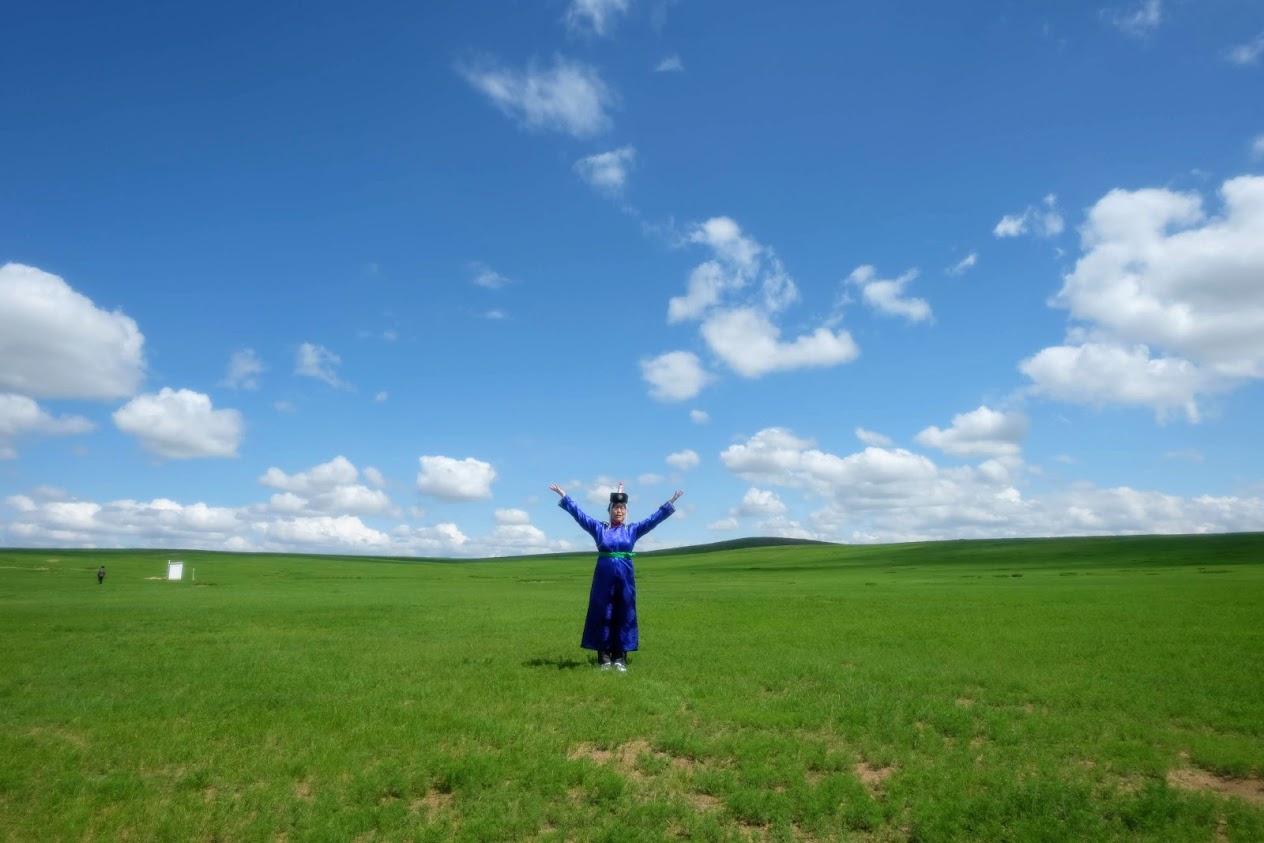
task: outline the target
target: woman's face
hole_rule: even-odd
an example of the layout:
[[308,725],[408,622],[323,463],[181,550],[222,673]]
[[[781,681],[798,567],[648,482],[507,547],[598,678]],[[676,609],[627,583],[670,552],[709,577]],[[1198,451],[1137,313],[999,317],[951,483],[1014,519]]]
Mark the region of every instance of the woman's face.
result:
[[609,512],[611,525],[617,525],[623,523],[626,517],[627,509],[626,504],[616,503],[611,506]]

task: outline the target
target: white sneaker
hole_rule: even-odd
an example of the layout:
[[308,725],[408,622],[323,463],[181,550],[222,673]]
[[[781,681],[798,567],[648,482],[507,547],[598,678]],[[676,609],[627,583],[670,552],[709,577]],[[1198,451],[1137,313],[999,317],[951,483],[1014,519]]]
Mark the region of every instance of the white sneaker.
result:
[[621,659],[614,661],[613,665],[614,669],[619,672],[626,672],[627,668],[626,663]]
[[611,662],[601,662],[599,666],[600,670],[609,670],[613,667]]

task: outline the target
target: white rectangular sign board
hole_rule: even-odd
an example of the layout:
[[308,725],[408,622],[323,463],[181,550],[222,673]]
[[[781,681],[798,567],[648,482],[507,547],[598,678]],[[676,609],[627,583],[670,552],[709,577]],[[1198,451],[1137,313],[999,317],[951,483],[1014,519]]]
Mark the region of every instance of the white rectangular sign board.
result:
[[182,580],[183,572],[183,562],[169,561],[168,566],[168,571],[167,580]]

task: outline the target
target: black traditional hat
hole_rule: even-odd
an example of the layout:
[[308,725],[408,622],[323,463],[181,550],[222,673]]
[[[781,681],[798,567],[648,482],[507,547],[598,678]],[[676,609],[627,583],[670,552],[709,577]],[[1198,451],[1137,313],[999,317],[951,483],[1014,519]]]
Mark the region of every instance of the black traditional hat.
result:
[[608,509],[616,504],[622,504],[626,505],[628,501],[628,495],[623,490],[623,484],[621,481],[618,485],[618,490],[610,493],[610,501],[608,505]]

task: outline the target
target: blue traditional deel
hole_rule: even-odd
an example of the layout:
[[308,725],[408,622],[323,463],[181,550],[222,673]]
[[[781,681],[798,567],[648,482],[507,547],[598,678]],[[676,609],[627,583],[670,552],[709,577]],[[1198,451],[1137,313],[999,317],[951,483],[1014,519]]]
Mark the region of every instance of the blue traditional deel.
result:
[[568,494],[558,502],[596,542],[598,555],[591,588],[581,647],[601,652],[638,650],[639,634],[637,619],[635,574],[633,563],[635,542],[675,512],[674,504],[667,502],[648,518],[636,523],[626,523],[616,526],[597,521],[583,512]]

